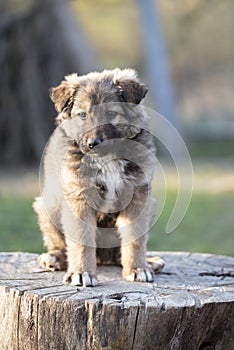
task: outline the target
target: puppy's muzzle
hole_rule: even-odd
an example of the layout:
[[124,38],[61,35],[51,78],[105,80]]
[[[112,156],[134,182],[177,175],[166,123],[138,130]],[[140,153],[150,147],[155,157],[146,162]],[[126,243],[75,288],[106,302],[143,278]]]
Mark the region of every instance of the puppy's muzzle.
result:
[[104,124],[92,129],[91,128],[82,135],[79,143],[81,151],[85,154],[92,150],[97,146],[104,142],[105,141],[117,138],[119,135],[116,129],[113,125],[109,123],[110,124]]
[[87,143],[87,145],[90,150],[92,149],[96,146],[100,144],[103,140],[100,138],[88,138]]

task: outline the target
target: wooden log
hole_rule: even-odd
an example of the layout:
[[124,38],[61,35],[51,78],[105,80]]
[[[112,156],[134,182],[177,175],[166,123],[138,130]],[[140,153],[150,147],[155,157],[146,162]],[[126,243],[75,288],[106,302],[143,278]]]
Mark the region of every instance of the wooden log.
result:
[[233,350],[234,337],[234,258],[214,255],[185,253],[151,252],[152,257],[156,254],[164,258],[166,263],[165,267],[160,274],[156,275],[154,283],[132,283],[124,282],[121,278],[121,269],[116,266],[98,266],[99,285],[93,288],[79,288],[62,284],[63,272],[48,272],[38,267],[37,254],[21,253],[0,253],[0,350],[33,349],[47,350],[88,349],[135,349],[150,349],[219,350]]

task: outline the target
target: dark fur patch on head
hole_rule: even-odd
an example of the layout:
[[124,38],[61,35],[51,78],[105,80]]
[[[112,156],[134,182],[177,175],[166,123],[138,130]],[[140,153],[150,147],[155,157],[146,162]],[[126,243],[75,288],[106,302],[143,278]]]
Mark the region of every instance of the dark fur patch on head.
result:
[[131,80],[127,80],[123,81],[117,81],[117,86],[118,92],[122,101],[137,104],[139,104],[141,101],[145,96],[148,90],[148,89],[145,85],[135,81]]

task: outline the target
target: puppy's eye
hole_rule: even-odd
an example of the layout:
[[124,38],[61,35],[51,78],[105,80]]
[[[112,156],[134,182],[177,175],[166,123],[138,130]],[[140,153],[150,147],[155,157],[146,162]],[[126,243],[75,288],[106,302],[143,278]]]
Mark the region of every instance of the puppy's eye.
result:
[[81,111],[83,112],[78,112],[77,115],[81,120],[83,120],[87,119],[87,115],[86,112]]
[[118,112],[114,111],[107,111],[106,116],[111,119],[116,117],[118,114]]

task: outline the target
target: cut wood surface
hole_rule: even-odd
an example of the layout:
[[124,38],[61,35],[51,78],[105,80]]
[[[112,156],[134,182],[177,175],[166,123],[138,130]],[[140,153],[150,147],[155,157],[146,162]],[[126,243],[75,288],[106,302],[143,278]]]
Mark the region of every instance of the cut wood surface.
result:
[[156,252],[150,252],[149,255],[158,255],[165,259],[165,266],[161,273],[156,275],[154,283],[134,283],[124,282],[121,278],[121,268],[116,266],[98,266],[98,273],[99,284],[95,287],[79,288],[62,284],[63,272],[48,272],[38,267],[37,261],[38,255],[26,253],[0,253],[0,350],[30,349],[35,350],[109,349],[151,349],[156,350],[177,349],[192,350],[201,349],[230,350],[234,349],[234,258],[204,254]]

